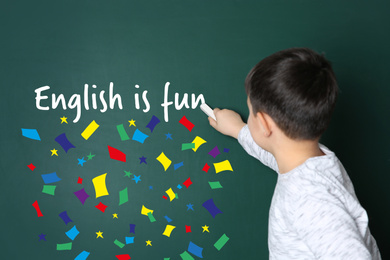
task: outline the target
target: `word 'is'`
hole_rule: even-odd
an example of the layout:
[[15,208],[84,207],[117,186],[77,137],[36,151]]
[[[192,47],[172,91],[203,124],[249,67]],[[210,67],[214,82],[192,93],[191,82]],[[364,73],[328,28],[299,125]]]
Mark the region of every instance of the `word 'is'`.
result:
[[[114,83],[110,81],[108,97],[108,101],[106,100],[105,91],[101,89],[99,95],[93,91],[97,86],[92,84],[92,93],[90,94],[89,84],[85,84],[84,87],[83,103],[81,94],[74,94],[66,101],[64,94],[57,95],[54,93],[51,94],[51,109],[56,109],[60,104],[63,110],[70,109],[76,109],[76,115],[72,123],[77,123],[81,117],[82,107],[83,106],[85,110],[89,110],[91,105],[92,109],[97,110],[98,108],[98,99],[100,102],[101,108],[99,109],[101,113],[106,112],[108,108],[113,109],[117,106],[121,110],[123,109],[122,98],[118,93],[114,94]],[[164,99],[161,105],[164,110],[164,118],[165,122],[169,122],[168,107],[174,104],[175,110],[180,110],[184,107],[189,108],[188,94],[185,92],[180,103],[179,99],[179,93],[175,93],[175,102],[168,100],[169,87],[170,83],[166,82],[164,89]],[[50,110],[50,106],[43,104],[45,100],[50,98],[46,95],[43,92],[50,90],[50,86],[42,86],[42,87],[35,89],[36,96],[35,97],[37,110]],[[191,108],[196,109],[199,103],[206,103],[203,94],[196,96],[195,94],[191,94]],[[150,103],[147,97],[148,90],[144,90],[142,93],[142,101],[145,107],[141,110],[146,114],[150,109]],[[136,109],[140,109],[140,93],[134,93],[134,104]],[[139,89],[139,85],[135,85],[135,89]]]

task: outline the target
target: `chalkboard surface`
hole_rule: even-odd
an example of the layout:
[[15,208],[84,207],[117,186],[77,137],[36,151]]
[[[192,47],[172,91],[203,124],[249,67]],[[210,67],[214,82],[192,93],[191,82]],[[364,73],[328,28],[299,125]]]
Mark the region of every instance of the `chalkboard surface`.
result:
[[[1,38],[1,111],[2,115],[0,156],[1,192],[1,259],[129,259],[160,259],[200,259],[201,253],[204,259],[268,259],[267,238],[268,212],[276,180],[276,174],[245,153],[235,140],[215,132],[208,124],[207,118],[199,108],[200,101],[206,101],[210,106],[237,110],[245,119],[248,115],[244,85],[245,74],[261,59],[279,50],[291,47],[308,47],[325,54],[332,62],[339,82],[341,93],[332,123],[322,141],[339,156],[354,183],[356,192],[370,219],[370,227],[384,259],[390,258],[390,252],[387,246],[390,214],[389,171],[390,166],[389,77],[390,4],[380,1],[361,3],[354,1],[207,1],[195,0],[145,1],[6,1],[0,10]],[[192,143],[198,137],[206,141],[195,152]]]

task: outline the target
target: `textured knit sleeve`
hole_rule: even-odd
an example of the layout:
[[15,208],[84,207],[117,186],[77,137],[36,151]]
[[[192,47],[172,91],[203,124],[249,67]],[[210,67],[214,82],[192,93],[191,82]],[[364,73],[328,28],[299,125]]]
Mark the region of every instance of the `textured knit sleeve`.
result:
[[352,217],[350,213],[344,207],[333,202],[316,198],[306,198],[302,199],[300,204],[294,214],[294,221],[293,225],[299,236],[308,247],[317,259],[328,259],[359,260],[372,259],[371,254],[364,241],[356,221],[368,222],[368,218],[357,220]]
[[247,125],[243,127],[239,133],[238,137],[238,141],[240,144],[248,154],[254,157],[259,160],[265,165],[276,171],[278,171],[278,167],[275,159],[273,155],[256,144],[252,137],[248,127]]

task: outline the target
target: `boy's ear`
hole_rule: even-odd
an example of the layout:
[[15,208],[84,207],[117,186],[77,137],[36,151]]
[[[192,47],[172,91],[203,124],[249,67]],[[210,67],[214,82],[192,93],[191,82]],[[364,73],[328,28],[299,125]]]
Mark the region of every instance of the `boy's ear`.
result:
[[259,125],[260,129],[262,129],[263,134],[267,137],[271,135],[272,131],[272,124],[273,122],[270,116],[267,114],[263,112],[257,112],[256,115],[256,120]]

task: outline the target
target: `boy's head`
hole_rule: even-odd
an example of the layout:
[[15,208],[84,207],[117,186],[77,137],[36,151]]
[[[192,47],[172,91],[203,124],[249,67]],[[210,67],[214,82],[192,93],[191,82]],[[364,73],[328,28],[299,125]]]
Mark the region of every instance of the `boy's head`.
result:
[[259,62],[249,73],[245,81],[245,88],[252,107],[252,112],[255,116],[259,112],[263,112],[269,115],[283,132],[288,137],[295,140],[313,140],[318,139],[328,126],[335,104],[338,92],[338,88],[335,76],[330,63],[321,55],[307,48],[292,48],[275,53]]

